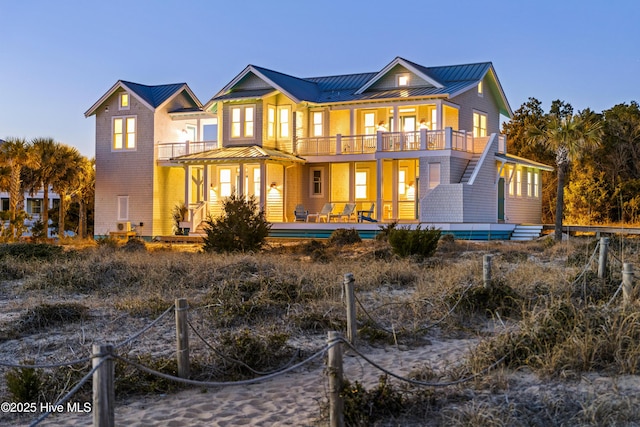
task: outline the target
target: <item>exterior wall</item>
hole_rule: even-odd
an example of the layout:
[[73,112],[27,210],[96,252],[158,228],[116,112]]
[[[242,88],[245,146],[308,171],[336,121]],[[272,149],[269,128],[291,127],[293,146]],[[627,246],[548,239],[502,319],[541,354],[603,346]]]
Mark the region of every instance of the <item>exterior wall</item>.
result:
[[[96,111],[96,173],[94,231],[95,235],[107,235],[111,231],[115,231],[118,220],[117,196],[128,196],[128,218],[122,219],[136,225],[142,221],[145,225],[145,236],[152,236],[153,180],[155,164],[154,153],[154,114],[134,97],[130,95],[130,110],[119,111],[119,100],[118,96],[121,91],[117,91]],[[112,118],[118,116],[136,116],[136,151],[112,151]],[[108,106],[109,112],[105,111]]]
[[[521,196],[513,195],[509,195],[509,187],[507,182],[507,178],[505,175],[505,222],[510,223],[530,223],[537,224],[541,223],[541,206],[542,202],[541,195],[541,187],[539,190],[539,197],[527,196],[527,179],[526,168],[522,168],[523,172]],[[540,176],[540,187],[542,177]],[[536,171],[540,174],[540,171]]]
[[331,136],[339,134],[346,135],[350,135],[350,110],[331,110],[329,113],[329,132]]
[[426,194],[420,202],[421,222],[464,222],[463,205],[463,184],[441,184]]
[[[185,173],[184,168],[178,167],[156,167],[153,196],[153,223],[152,236],[173,234],[173,226],[172,211],[175,205],[180,204],[185,202]],[[146,233],[146,224],[142,229],[143,235],[152,235]]]
[[308,196],[308,183],[302,179],[303,171],[306,167],[302,165],[296,165],[289,167],[285,167],[284,176],[284,221],[294,221],[295,219],[293,213],[296,205],[300,203],[304,204],[305,208],[309,210]]
[[[267,179],[266,186],[266,200],[267,206],[266,213],[267,220],[271,222],[279,222],[284,221],[284,188],[283,184],[284,180],[284,170],[283,165],[271,163],[266,164],[267,171],[266,175]],[[276,188],[269,188],[272,182],[276,183]]]
[[482,96],[478,96],[477,89],[475,86],[469,90],[451,99],[450,101],[460,106],[459,115],[459,128],[472,132],[473,128],[473,112],[476,111],[487,114],[487,135],[500,132],[500,115],[497,102],[489,88],[488,80],[485,78],[483,82],[484,92]]
[[487,147],[487,155],[482,162],[476,165],[477,170],[477,175],[473,184],[464,184],[464,191],[463,195],[464,207],[463,222],[489,222],[493,223],[497,222],[497,177],[496,162],[494,158],[494,153],[497,152],[498,137],[492,139],[489,147]]
[[[255,100],[251,102],[230,104],[226,103],[223,104],[222,127],[222,146],[226,147],[233,146],[242,146],[255,145],[262,146],[263,142],[263,121],[264,115],[263,111],[264,105],[262,100]],[[254,115],[254,133],[253,137],[246,137],[231,138],[231,107],[235,107],[237,106],[243,107],[246,106],[252,106],[255,108]]]
[[397,88],[396,75],[401,74],[410,73],[410,77],[408,87],[417,86],[432,86],[430,83],[414,74],[404,67],[400,65],[397,65],[371,87],[378,89],[392,89]]

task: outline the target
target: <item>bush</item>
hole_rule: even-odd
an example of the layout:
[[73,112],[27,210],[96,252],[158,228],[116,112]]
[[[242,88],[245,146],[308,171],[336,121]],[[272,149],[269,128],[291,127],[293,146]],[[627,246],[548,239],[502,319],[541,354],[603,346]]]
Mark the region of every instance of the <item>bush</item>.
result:
[[0,258],[7,256],[10,256],[24,260],[52,260],[57,258],[63,254],[63,248],[60,246],[42,243],[13,243],[9,244],[0,244]]
[[[41,370],[37,370],[33,368],[22,367],[24,368],[13,368],[5,374],[6,385],[13,402],[21,402],[25,403],[30,402],[38,402],[42,384],[42,375]],[[22,365],[29,365],[33,364],[33,361],[24,361]]]
[[336,229],[331,235],[329,239],[329,243],[335,245],[341,246],[349,244],[358,243],[362,241],[362,240],[356,229],[342,229]]
[[266,219],[263,211],[259,209],[254,195],[247,199],[239,196],[234,193],[223,201],[223,212],[221,216],[215,219],[211,218],[205,221],[205,233],[203,249],[206,252],[242,252],[259,250],[264,244],[272,225]]
[[390,229],[388,233],[388,240],[393,249],[394,253],[402,257],[413,256],[421,260],[431,256],[435,253],[441,233],[442,232],[434,227],[428,227],[424,230],[418,225],[414,231],[407,227],[395,228]]

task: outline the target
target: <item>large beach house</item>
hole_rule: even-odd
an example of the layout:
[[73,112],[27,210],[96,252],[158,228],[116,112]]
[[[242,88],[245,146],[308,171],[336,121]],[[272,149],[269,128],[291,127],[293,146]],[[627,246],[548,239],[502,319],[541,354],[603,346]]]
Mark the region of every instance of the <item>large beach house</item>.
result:
[[510,118],[511,110],[492,63],[426,67],[398,57],[378,71],[355,74],[301,78],[249,64],[203,106],[185,83],[151,86],[118,80],[84,115],[96,117],[96,182],[95,235],[135,228],[137,234],[146,238],[173,234],[172,208],[184,203],[189,210],[181,225],[196,233],[209,215],[216,216],[221,212],[221,200],[233,193],[256,198],[271,223],[273,235],[302,234],[311,230],[336,229],[336,222],[351,222],[350,227],[370,230],[385,222],[433,225],[471,238],[509,238],[518,224],[541,222],[541,171],[552,170],[547,166],[508,154],[505,136],[499,133],[501,116]]

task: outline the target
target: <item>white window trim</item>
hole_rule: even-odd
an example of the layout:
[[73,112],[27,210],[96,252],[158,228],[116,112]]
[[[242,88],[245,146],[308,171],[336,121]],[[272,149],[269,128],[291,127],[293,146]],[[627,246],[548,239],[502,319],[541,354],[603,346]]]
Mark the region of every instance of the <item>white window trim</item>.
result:
[[[396,74],[396,86],[399,87],[409,87],[411,81],[410,77],[410,73],[398,73],[400,74]],[[406,84],[401,84],[401,80],[406,77]]]
[[[284,140],[288,140],[292,139],[292,111],[290,106],[278,106],[277,109],[277,133],[278,139]],[[287,116],[288,120],[287,125],[287,129],[288,135],[283,137],[282,132],[281,111],[287,110]]]
[[[235,105],[230,107],[229,112],[229,138],[233,140],[251,139],[255,139],[256,111],[256,104],[243,104],[241,105]],[[249,107],[253,109],[252,114],[252,134],[247,136],[246,132],[246,125],[248,122],[246,119],[246,111]],[[233,122],[233,112],[235,109],[239,109],[239,122]],[[239,123],[239,135],[235,136],[233,134],[233,123]]]
[[[112,117],[111,132],[111,152],[122,152],[126,151],[130,152],[137,151],[138,143],[138,134],[137,129],[138,121],[136,115],[130,115],[126,116],[116,116]],[[135,142],[133,148],[127,148],[127,119],[131,118],[135,119],[135,128],[133,133],[135,138]],[[123,124],[123,134],[122,148],[115,148],[115,121],[122,118]]]
[[484,88],[483,81],[478,82],[477,91],[479,97],[483,97],[484,93]]
[[[322,111],[312,111],[311,115],[312,127],[312,136],[315,137],[323,137],[324,135],[324,112]],[[316,117],[319,117],[319,123],[316,123]],[[319,126],[319,132],[315,131],[317,126]]]
[[[267,139],[270,140],[275,140],[277,131],[276,127],[277,119],[277,110],[276,105],[268,104],[267,109]],[[272,122],[269,116],[272,111],[273,115]]]
[[[120,221],[127,221],[129,218],[129,196],[117,196],[117,220]],[[123,205],[126,209],[126,212],[124,216],[121,216],[121,213]]]
[[488,114],[482,111],[473,109],[472,120],[472,135],[476,136],[475,135],[475,131],[476,129],[475,124],[473,119],[474,119],[476,115],[480,116],[479,118],[480,122],[478,128],[479,130],[483,129],[480,127],[481,123],[481,117],[485,117],[485,124],[484,131],[485,135],[480,135],[481,132],[477,132],[480,134],[476,137],[485,137],[489,135],[488,130]]
[[[127,92],[122,92],[118,95],[118,99],[119,109],[121,111],[126,110],[130,110],[131,100],[131,95]],[[128,100],[128,104],[127,106],[123,106],[122,103],[122,99],[123,95],[127,95]]]
[[[325,189],[325,167],[311,167],[310,170],[310,184],[309,193],[310,197],[315,198],[320,198],[324,197]],[[314,171],[320,171],[320,193],[314,193],[315,189],[314,186],[315,182],[314,177]]]

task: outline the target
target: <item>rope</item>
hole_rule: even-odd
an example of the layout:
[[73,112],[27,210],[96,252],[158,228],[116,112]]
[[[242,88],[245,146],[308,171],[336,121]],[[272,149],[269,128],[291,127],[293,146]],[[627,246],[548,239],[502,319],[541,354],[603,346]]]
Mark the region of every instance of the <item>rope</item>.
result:
[[442,322],[451,315],[457,306],[462,300],[464,296],[474,284],[472,281],[466,288],[465,288],[460,297],[452,307],[443,317],[432,324],[425,327],[417,330],[416,332],[420,332],[428,330],[436,326]]
[[472,380],[480,376],[485,374],[503,362],[508,357],[506,355],[488,367],[477,373],[472,375],[469,377],[454,381],[439,383],[425,382],[403,377],[388,370],[375,363],[360,352],[350,343],[342,338],[338,339],[345,344],[357,355],[374,367],[388,375],[397,379],[414,385],[430,387],[446,387],[461,384]]
[[[92,368],[90,372],[83,377],[66,395],[51,407],[56,407],[65,403],[89,380],[96,371],[109,357],[104,357],[96,366]],[[53,412],[47,411],[34,421],[30,425],[30,427],[36,426],[46,418]]]
[[140,336],[156,324],[173,309],[174,309],[175,305],[173,305],[170,307],[151,323],[134,335],[122,342],[114,346],[114,348],[118,348],[126,345],[138,338]]
[[304,360],[281,371],[261,377],[252,379],[232,382],[209,382],[186,379],[162,373],[117,355],[114,357],[136,368],[149,374],[157,376],[164,379],[190,385],[202,387],[218,387],[255,384],[284,374],[294,370],[302,366],[327,352],[332,347],[338,344],[338,342],[334,342],[323,349]]
[[590,259],[589,259],[579,276],[572,282],[572,286],[578,283],[579,281],[586,272],[589,267],[593,261],[600,245],[599,241],[595,247]]
[[86,358],[73,360],[69,361],[50,364],[39,364],[27,365],[19,364],[11,362],[0,361],[0,366],[15,368],[36,368],[40,369],[49,368],[56,368],[78,364],[86,363],[90,361],[91,357]]
[[251,367],[242,361],[227,356],[213,347],[210,343],[208,343],[205,339],[195,328],[188,319],[187,322],[191,329],[202,342],[217,355],[230,362],[238,364],[247,369],[253,373],[257,375],[268,375],[276,373],[283,369],[285,369],[292,364],[299,354],[299,350],[296,350],[295,354],[288,363],[281,368],[272,371],[264,372],[255,370]]

